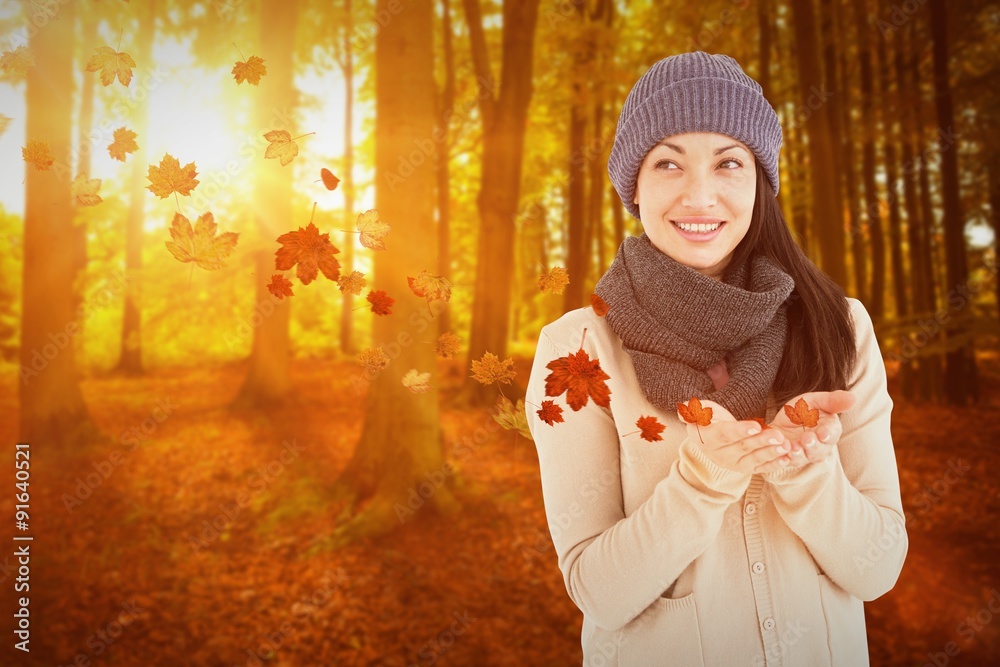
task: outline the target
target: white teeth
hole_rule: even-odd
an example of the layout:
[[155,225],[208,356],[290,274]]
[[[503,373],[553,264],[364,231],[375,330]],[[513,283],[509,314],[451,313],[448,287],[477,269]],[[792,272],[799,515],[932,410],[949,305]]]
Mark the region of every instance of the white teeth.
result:
[[703,224],[674,223],[680,228],[685,231],[702,233],[716,230],[720,225],[722,223]]

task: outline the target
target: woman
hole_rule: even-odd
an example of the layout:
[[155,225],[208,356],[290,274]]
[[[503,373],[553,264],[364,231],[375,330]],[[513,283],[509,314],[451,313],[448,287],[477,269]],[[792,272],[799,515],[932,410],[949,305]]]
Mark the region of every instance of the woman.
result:
[[[594,292],[609,306],[603,317],[592,306],[574,310],[542,328],[527,390],[527,418],[538,452],[547,520],[569,596],[583,613],[584,665],[613,667],[774,665],[858,667],[869,664],[863,603],[889,592],[898,578],[908,547],[890,428],[892,401],[871,320],[863,305],[816,268],[795,244],[776,201],[782,128],[759,87],[730,56],[693,52],[668,57],[653,65],[632,88],[621,113],[607,168],[625,207],[643,224],[643,234],[626,238]],[[696,399],[713,413],[698,420]]]

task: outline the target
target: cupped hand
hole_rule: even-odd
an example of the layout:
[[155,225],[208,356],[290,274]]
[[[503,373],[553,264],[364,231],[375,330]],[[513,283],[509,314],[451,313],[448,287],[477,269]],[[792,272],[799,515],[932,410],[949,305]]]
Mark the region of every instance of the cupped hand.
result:
[[[700,426],[690,423],[686,424],[689,436],[708,458],[721,467],[746,474],[759,473],[782,469],[792,464],[789,455],[792,446],[782,429],[763,429],[756,420],[738,420],[722,405],[710,400],[700,400],[703,408],[711,407],[713,411],[712,420],[708,426]],[[684,422],[683,418],[678,411],[678,417]]]
[[832,452],[834,444],[838,442],[842,434],[842,426],[839,415],[852,407],[856,401],[856,396],[851,392],[844,389],[828,392],[808,392],[793,398],[783,404],[793,407],[799,399],[804,399],[809,407],[818,410],[818,418],[816,426],[808,427],[793,423],[783,408],[779,409],[768,430],[779,430],[791,444],[790,461],[789,467],[801,467],[808,464],[825,460]]

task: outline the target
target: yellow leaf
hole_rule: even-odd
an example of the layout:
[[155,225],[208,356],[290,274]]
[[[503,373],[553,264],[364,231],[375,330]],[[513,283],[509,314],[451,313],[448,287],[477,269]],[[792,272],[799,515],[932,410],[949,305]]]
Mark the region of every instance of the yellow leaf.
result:
[[386,246],[382,239],[387,235],[391,228],[390,225],[379,220],[377,209],[371,209],[359,214],[356,224],[360,232],[360,242],[364,246],[377,251],[385,250]]
[[566,285],[569,283],[568,272],[563,267],[555,267],[550,271],[539,276],[537,283],[540,290],[545,293],[562,294]]
[[487,385],[497,382],[506,384],[510,384],[517,372],[513,369],[514,362],[512,358],[507,358],[501,362],[497,356],[489,352],[485,352],[483,356],[480,360],[473,360],[471,364],[473,372],[473,377],[482,384]]
[[368,373],[372,375],[376,374],[384,368],[391,361],[381,347],[365,348],[358,355],[358,360],[365,368]]
[[9,117],[0,114],[0,136],[4,133],[9,125],[12,119]]
[[127,87],[130,83],[132,76],[131,68],[136,66],[135,62],[126,52],[118,52],[107,46],[95,48],[95,54],[91,56],[86,65],[86,71],[91,72],[100,70],[100,77],[103,85],[107,86],[114,82],[116,76],[121,84]]
[[366,286],[367,282],[362,272],[354,270],[349,274],[345,275],[337,280],[340,291],[355,295],[359,295],[362,289]]
[[458,352],[461,339],[456,335],[449,332],[445,332],[439,336],[435,351],[437,355],[447,359],[453,358],[454,354]]
[[523,399],[518,399],[516,405],[504,396],[500,396],[497,405],[497,412],[491,415],[494,420],[504,429],[516,431],[529,440],[533,440],[527,421],[526,413]]
[[287,165],[299,152],[298,146],[288,132],[284,130],[271,130],[263,136],[270,143],[265,152],[265,158],[277,158],[282,166]]
[[35,63],[33,54],[27,46],[20,46],[12,51],[4,51],[0,59],[0,66],[5,71],[20,76],[26,76],[28,67],[34,66]]
[[198,218],[193,231],[189,220],[179,212],[175,214],[170,230],[170,234],[173,240],[165,242],[166,247],[176,259],[182,262],[195,262],[198,266],[207,270],[215,270],[225,266],[224,258],[230,255],[237,243],[239,233],[227,232],[216,237],[217,227],[212,212],[206,212]]
[[78,204],[82,206],[92,206],[101,203],[102,199],[97,193],[100,187],[101,179],[87,179],[84,174],[80,173],[74,180],[71,186],[71,191]]
[[147,178],[152,182],[147,188],[160,198],[165,198],[174,192],[184,195],[188,195],[200,181],[193,177],[197,175],[195,163],[191,162],[181,168],[179,161],[167,152],[158,166],[149,165]]
[[408,285],[413,293],[417,296],[424,298],[429,302],[435,300],[440,300],[449,301],[451,289],[451,281],[443,276],[434,275],[425,269],[415,278],[407,276]]
[[138,146],[135,141],[136,133],[123,126],[115,130],[113,136],[113,142],[108,147],[108,152],[112,158],[124,162],[127,154],[138,150]]
[[246,61],[237,61],[233,67],[232,73],[237,83],[241,84],[245,81],[253,85],[258,85],[262,75],[266,74],[266,66],[263,64],[264,60],[256,56],[252,56]]
[[48,142],[33,140],[29,140],[26,147],[22,147],[22,156],[24,161],[35,166],[38,171],[48,171],[54,162]]

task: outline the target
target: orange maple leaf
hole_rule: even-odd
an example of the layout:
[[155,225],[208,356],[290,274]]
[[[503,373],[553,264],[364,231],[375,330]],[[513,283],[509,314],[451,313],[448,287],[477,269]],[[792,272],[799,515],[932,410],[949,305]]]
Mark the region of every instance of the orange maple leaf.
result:
[[267,287],[270,293],[282,300],[286,296],[293,296],[292,287],[292,283],[281,274],[272,274],[271,280]]
[[390,360],[382,348],[380,347],[368,348],[363,349],[357,356],[360,363],[365,366],[366,372],[371,375],[375,375],[388,365]]
[[91,56],[86,65],[86,71],[91,72],[100,70],[100,77],[103,85],[107,86],[114,82],[116,75],[121,85],[129,86],[132,76],[131,68],[136,66],[135,61],[126,52],[118,52],[108,46],[103,46],[95,49],[95,54]]
[[329,169],[321,168],[321,179],[327,189],[331,191],[335,189],[339,183],[340,179],[333,174]]
[[360,242],[364,246],[377,251],[381,251],[387,249],[383,239],[391,229],[390,225],[380,220],[377,209],[369,209],[360,214],[356,220],[356,225],[360,233]]
[[566,285],[569,283],[568,273],[565,268],[559,267],[555,267],[551,271],[543,273],[538,277],[537,282],[538,287],[543,293],[562,294]]
[[252,85],[258,85],[262,75],[266,74],[267,70],[263,59],[253,55],[245,61],[237,61],[232,68],[232,73],[237,83],[241,84],[245,81]]
[[819,410],[814,408],[810,409],[809,405],[803,398],[799,398],[793,407],[788,405],[784,405],[784,411],[786,415],[793,424],[800,425],[804,427],[816,427],[818,423]]
[[537,410],[536,413],[542,421],[552,426],[557,422],[564,422],[562,407],[550,400],[546,400],[542,402],[541,409]]
[[425,298],[428,302],[435,300],[439,300],[449,301],[451,293],[451,281],[443,276],[432,274],[424,268],[416,278],[407,275],[408,286],[417,297]]
[[340,277],[337,282],[340,291],[354,295],[359,295],[361,291],[367,283],[363,273],[352,269],[351,273]]
[[124,162],[127,154],[138,150],[138,146],[135,141],[136,133],[123,126],[115,130],[113,136],[113,141],[108,147],[109,154],[114,159]]
[[167,153],[160,161],[159,166],[149,164],[147,177],[151,184],[145,187],[160,198],[165,198],[175,192],[181,195],[190,195],[191,191],[201,182],[195,178],[197,174],[195,163],[191,162],[182,168],[177,158]]
[[514,368],[514,362],[512,358],[508,358],[501,361],[497,355],[486,351],[480,359],[471,361],[472,377],[484,385],[496,383],[510,384],[516,375]]
[[278,159],[282,166],[286,166],[299,152],[295,139],[314,134],[313,132],[298,136],[293,138],[287,130],[273,130],[266,133],[264,137],[269,143],[265,153],[265,159]]
[[595,293],[591,293],[590,299],[594,312],[600,317],[605,316],[609,309],[609,306],[604,299]]
[[340,252],[331,242],[328,233],[321,234],[311,220],[306,228],[299,227],[298,231],[287,232],[276,239],[283,246],[276,251],[275,268],[279,270],[289,270],[297,264],[297,276],[303,285],[308,285],[315,279],[320,271],[330,280],[338,280],[340,273],[340,263],[333,255]]
[[567,395],[566,401],[575,412],[582,409],[591,397],[598,406],[610,407],[610,389],[605,382],[611,377],[601,369],[599,359],[591,359],[582,346],[576,353],[572,353],[549,362],[545,367],[553,371],[545,378],[545,395],[556,397],[566,391]]
[[26,147],[22,147],[22,156],[24,161],[35,166],[38,171],[46,171],[50,169],[54,162],[48,142],[33,140],[29,140]]
[[384,290],[370,290],[366,298],[371,304],[371,311],[378,315],[386,315],[391,314],[391,307],[396,299],[390,297]]
[[642,439],[652,442],[664,440],[660,435],[665,429],[665,425],[661,424],[655,416],[640,416],[635,425],[639,427]]
[[435,350],[436,355],[440,356],[447,359],[452,359],[454,354],[458,352],[461,339],[456,335],[450,332],[446,332],[439,335]]
[[696,396],[691,398],[687,404],[678,402],[677,407],[680,414],[684,421],[702,426],[708,426],[711,422],[713,411],[711,407],[703,408],[699,398]]
[[35,65],[35,62],[33,54],[28,47],[22,45],[11,51],[4,51],[0,57],[0,67],[6,72],[21,76],[26,76],[28,68]]
[[206,212],[197,219],[194,230],[187,218],[179,213],[175,213],[170,230],[170,234],[173,240],[165,242],[166,247],[176,259],[182,262],[195,262],[198,266],[207,270],[215,270],[225,266],[223,259],[231,254],[238,241],[238,232],[226,232],[216,237],[217,225],[211,212]]

